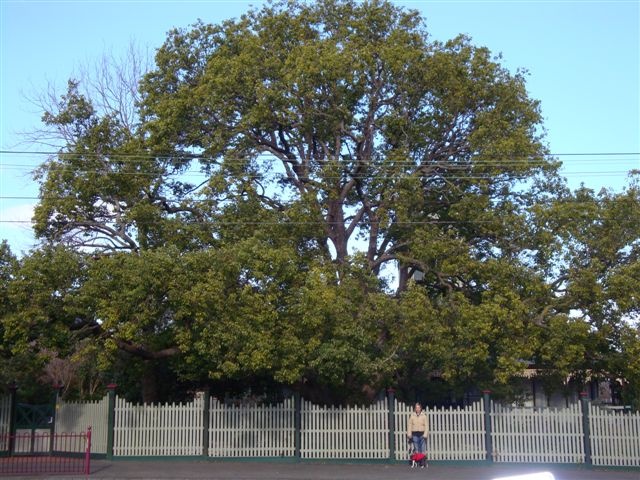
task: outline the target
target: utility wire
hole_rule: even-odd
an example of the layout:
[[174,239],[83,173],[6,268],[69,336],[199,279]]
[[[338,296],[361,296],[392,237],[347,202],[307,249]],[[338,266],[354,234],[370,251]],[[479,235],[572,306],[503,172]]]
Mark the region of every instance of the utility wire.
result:
[[[275,226],[280,226],[319,225],[341,225],[341,222],[335,222],[315,221],[311,222],[291,221],[270,222],[264,221],[236,221],[236,222],[212,220],[207,222],[199,220],[187,223],[186,226],[199,225],[245,225],[260,226],[264,225]],[[441,224],[446,225],[469,224],[480,224],[495,223],[495,220],[436,220],[427,220],[423,221],[392,222],[389,226],[422,225],[434,225]],[[168,221],[173,219],[167,218],[165,222],[161,221],[131,222],[131,228],[135,225],[161,225]],[[35,223],[31,220],[0,220],[0,223],[11,223],[15,224],[26,223]],[[111,221],[109,224],[115,222]]]
[[[0,199],[7,200],[67,200],[72,196],[47,196],[43,197],[33,196],[0,196]],[[183,202],[188,203],[200,203],[215,202],[215,199],[207,199],[187,198],[181,200],[163,199],[162,201],[169,203],[179,203]],[[554,205],[572,204],[575,205],[592,205],[592,203],[579,200],[563,199],[562,200],[552,201]],[[338,205],[350,205],[350,202],[344,201],[346,202],[339,202]],[[103,203],[112,203],[106,201]],[[540,202],[536,203],[540,205]]]
[[[547,153],[542,156],[605,156],[609,155],[613,156],[624,155],[640,155],[640,152],[568,152],[564,153]],[[73,152],[45,151],[11,150],[0,150],[0,154],[23,154],[46,155],[56,155],[61,154],[65,155],[77,153]],[[180,157],[185,159],[214,158],[212,157],[206,157],[200,154],[168,154],[162,155],[158,154],[157,156],[167,158],[175,158]],[[155,156],[157,155],[149,152],[140,152],[138,153],[127,153],[125,154],[117,153],[112,154],[119,157]],[[81,155],[103,156],[104,154],[86,152]],[[262,152],[258,155],[267,155],[272,156],[272,153]]]
[[[128,171],[121,171],[128,165],[120,165],[109,159],[101,164],[91,168],[70,165],[65,162],[58,162],[46,165],[40,164],[8,163],[0,162],[2,168],[8,170],[28,171],[42,167],[47,171],[70,171],[80,173],[92,173],[126,175],[181,176],[189,175],[210,176],[211,174],[201,171],[195,172],[191,169],[174,172],[166,172],[160,167],[156,170],[149,170],[137,167]],[[363,173],[361,178],[375,178],[385,171],[403,167],[415,170],[423,167],[436,169],[439,168],[446,169],[450,171],[461,170],[467,171],[487,167],[527,167],[532,169],[541,168],[550,165],[545,161],[527,161],[515,162],[506,160],[501,162],[491,161],[485,161],[479,159],[468,162],[444,161],[437,161],[420,164],[416,162],[396,162],[371,165],[371,169],[379,172],[369,174]],[[580,164],[592,162],[610,166],[614,162],[620,166],[625,163],[636,163],[640,168],[640,155],[638,159],[602,158],[581,159]],[[267,171],[260,175],[281,175],[285,172],[273,171]],[[223,165],[217,165],[217,169],[212,171],[212,174],[220,171]],[[309,170],[319,171],[322,166],[317,166]],[[562,164],[558,170],[563,171],[567,166]],[[594,172],[574,172],[573,174],[590,173]],[[342,178],[325,176],[323,178]],[[407,174],[411,172],[403,172],[397,174]],[[620,173],[627,173],[627,169]],[[276,158],[277,163],[282,161]],[[619,173],[618,170],[610,173]],[[349,175],[348,171],[343,175]]]
[[[208,174],[196,172],[170,173],[139,171],[130,172],[120,171],[107,171],[78,169],[67,167],[51,169],[55,172],[73,172],[80,175],[98,175],[103,176],[112,175],[116,176],[182,178],[197,178],[204,179],[212,176]],[[371,180],[404,179],[417,172],[407,172],[402,174],[388,175],[373,174],[369,175],[352,175],[348,174],[331,176],[319,175],[310,178],[315,181],[348,179]],[[452,175],[445,172],[434,171],[430,174],[426,174],[415,178],[427,177],[435,179],[440,178],[451,180],[472,180],[493,179],[500,175],[500,171],[485,175]],[[626,175],[631,170],[583,171],[563,171],[561,168],[560,173],[566,176],[582,175],[586,176],[597,175]],[[275,172],[268,172],[259,174],[242,174],[237,175],[248,179],[285,180],[289,179],[285,173]],[[27,172],[29,170],[16,165],[6,164],[7,170]]]
[[[546,165],[554,160],[548,159],[525,157],[512,157],[502,156],[489,159],[477,157],[461,160],[448,160],[426,161],[421,164],[430,166],[437,165],[447,166],[496,165],[518,166],[525,165]],[[571,157],[559,163],[587,162],[591,163],[618,162],[634,162],[640,160],[640,155],[625,154],[604,156],[592,155],[586,155],[578,157]],[[79,160],[86,161],[90,160],[81,155],[74,155],[66,159],[52,162],[24,163],[9,163],[0,160],[0,165],[37,168],[43,166],[64,164],[68,161],[75,161]],[[417,160],[397,160],[388,159],[372,159],[374,163],[366,164],[377,167],[388,167],[405,166],[415,167],[421,165]],[[226,158],[214,165],[245,165],[252,159],[236,157]],[[101,165],[107,165],[111,164],[122,167],[134,164],[131,162],[127,163],[120,161],[117,156],[100,159]],[[142,158],[140,163],[154,163],[157,159]],[[274,156],[267,158],[281,163],[283,160]],[[345,159],[340,162],[346,163]]]
[[[118,159],[156,162],[160,160],[185,161],[196,160],[214,162],[239,162],[244,163],[249,160],[262,158],[282,160],[272,153],[266,152],[260,152],[250,156],[227,156],[213,157],[200,154],[186,154],[182,153],[170,154],[154,154],[149,152],[129,153],[114,153],[106,154],[87,152],[26,151],[16,150],[0,150],[0,155],[34,155],[60,156],[70,159],[96,158],[101,159]],[[507,156],[503,155],[485,155],[473,154],[469,157],[475,163],[498,163],[513,162],[519,164],[527,161],[534,162],[540,162],[541,157],[551,161],[558,157],[603,157],[640,156],[640,152],[570,152],[566,153],[554,153],[524,156],[520,155]],[[396,165],[404,165],[415,166],[417,162],[399,158],[395,160],[390,156],[383,159],[375,157],[371,160],[377,162],[384,161]],[[348,163],[351,159],[339,158],[340,163]],[[455,158],[450,162],[443,162],[449,165],[456,162]],[[592,161],[600,161],[604,159],[600,158]]]

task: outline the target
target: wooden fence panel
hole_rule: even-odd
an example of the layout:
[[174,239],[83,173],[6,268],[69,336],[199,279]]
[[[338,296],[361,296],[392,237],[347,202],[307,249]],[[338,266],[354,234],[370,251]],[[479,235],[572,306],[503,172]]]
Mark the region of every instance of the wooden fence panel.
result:
[[151,404],[133,404],[117,396],[115,400],[114,450],[114,456],[191,456],[202,455],[203,444],[202,440],[203,424],[203,398],[201,394],[191,402],[159,405]]
[[9,430],[10,426],[11,408],[11,398],[9,395],[0,396],[0,451],[8,451],[9,447],[9,436],[11,433]]
[[226,405],[211,397],[210,404],[209,437],[209,447],[208,456],[213,457],[293,457],[295,452],[294,403],[293,398],[287,399],[283,402],[275,405]]
[[303,400],[301,404],[301,457],[307,459],[385,459],[389,457],[388,430],[389,432],[387,402],[383,399],[367,407],[363,406],[349,406],[345,407],[325,406],[318,406]]
[[[429,425],[429,434],[426,441],[427,459],[432,460],[484,460],[486,456],[484,421],[484,413],[482,402],[477,402],[464,408],[425,408]],[[395,442],[396,446],[395,457],[398,461],[408,459],[408,453],[410,445],[407,440],[407,426],[408,418],[413,410],[413,406],[396,400],[395,405]]]
[[[495,462],[548,463],[583,463],[585,459],[581,404],[562,409],[513,408],[491,403],[491,416],[493,452]],[[386,398],[370,406],[328,407],[301,401],[300,455],[304,459],[389,459],[389,413]],[[194,401],[183,404],[135,405],[115,396],[114,456],[199,456],[203,454],[204,409],[203,396],[199,395]],[[292,397],[277,405],[229,406],[212,397],[209,407],[209,449],[206,453],[211,457],[293,457],[295,453],[295,405]],[[483,402],[477,402],[465,408],[427,408],[430,433],[426,443],[428,460],[485,460],[486,454]],[[633,414],[607,411],[590,404],[589,410],[592,462],[599,466],[640,466],[640,413]],[[96,402],[70,403],[60,401],[57,406],[55,430],[59,434],[85,432],[88,426],[92,427],[93,453],[106,453],[108,397]],[[395,399],[395,460],[407,460],[406,423],[412,407]],[[1,434],[8,433],[10,417],[10,396],[0,397],[0,451],[9,448]]]
[[500,462],[547,463],[584,463],[584,454],[582,416],[579,403],[566,408],[547,408],[536,410],[529,408],[514,408],[492,403],[491,419],[492,429],[492,437],[494,461]]
[[56,434],[78,434],[86,432],[89,426],[92,429],[91,448],[92,453],[105,454],[107,446],[108,412],[108,395],[102,399],[92,402],[66,402],[59,400],[56,406],[55,425],[55,430]]
[[589,411],[590,441],[592,457],[592,464],[600,466],[640,466],[640,412],[631,413],[606,410],[596,405],[590,404]]

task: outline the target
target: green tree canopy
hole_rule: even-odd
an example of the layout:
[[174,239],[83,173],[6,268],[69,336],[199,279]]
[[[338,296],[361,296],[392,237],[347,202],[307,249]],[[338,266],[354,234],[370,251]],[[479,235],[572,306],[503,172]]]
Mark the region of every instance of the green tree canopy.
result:
[[[147,380],[145,399],[160,395],[151,381],[159,375],[192,385],[269,382],[337,401],[391,384],[409,391],[437,379],[454,393],[475,387],[510,393],[515,380],[532,361],[559,383],[571,375],[584,381],[597,376],[631,382],[638,378],[637,351],[639,202],[636,182],[621,193],[568,190],[545,144],[539,103],[527,95],[525,71],[509,72],[492,53],[463,35],[446,42],[432,41],[419,14],[385,1],[326,0],[277,2],[214,26],[203,22],[170,32],[154,63],[124,103],[110,102],[73,80],[58,101],[44,112],[43,122],[64,143],[59,153],[38,170],[42,197],[35,213],[36,233],[47,245],[18,264],[3,250],[3,350],[16,352],[37,340],[53,358],[73,360],[82,352],[94,352],[100,372],[82,367],[86,378],[117,374],[122,362],[131,359],[137,378]],[[203,181],[188,181],[196,173]]]
[[188,30],[174,30],[156,55],[156,66],[142,82],[142,116],[153,147],[177,157],[197,152],[204,166],[212,172],[210,193],[216,201],[242,192],[249,186],[259,190],[264,207],[282,211],[288,220],[316,223],[315,240],[339,265],[349,261],[354,247],[364,250],[368,267],[377,275],[384,265],[401,262],[399,290],[404,290],[410,269],[420,266],[412,257],[416,226],[447,232],[467,245],[469,257],[490,256],[509,245],[515,227],[526,228],[526,222],[512,223],[538,191],[524,188],[539,176],[554,173],[555,163],[546,160],[544,146],[539,135],[541,119],[537,102],[527,97],[523,74],[512,75],[493,58],[487,49],[474,47],[466,36],[444,43],[430,41],[420,15],[385,2],[324,1],[313,4],[286,2],[248,13],[238,20],[216,25],[197,24]]

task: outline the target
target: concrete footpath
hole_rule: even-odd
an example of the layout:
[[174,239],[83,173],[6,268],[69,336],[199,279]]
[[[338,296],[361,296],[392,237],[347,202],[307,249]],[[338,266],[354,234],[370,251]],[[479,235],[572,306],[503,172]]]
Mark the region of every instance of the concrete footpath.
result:
[[97,460],[92,462],[90,477],[65,475],[28,477],[9,477],[13,479],[25,479],[30,478],[59,480],[87,478],[91,480],[108,479],[132,479],[141,480],[164,479],[261,480],[331,480],[335,479],[356,480],[418,479],[441,480],[491,480],[502,477],[550,471],[557,480],[640,480],[640,470],[607,469],[581,466],[499,465],[430,464],[426,469],[411,469],[407,464],[353,464],[289,463],[190,461],[130,461],[126,460],[115,461]]

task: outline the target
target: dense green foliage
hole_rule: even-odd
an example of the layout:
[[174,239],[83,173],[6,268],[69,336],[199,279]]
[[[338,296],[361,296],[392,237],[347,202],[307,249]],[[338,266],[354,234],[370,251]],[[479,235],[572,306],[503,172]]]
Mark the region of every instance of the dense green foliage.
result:
[[[33,378],[37,373],[64,385],[68,396],[92,396],[107,381],[117,380],[129,394],[149,400],[183,395],[195,388],[237,389],[287,387],[329,402],[368,396],[385,386],[396,386],[405,395],[458,396],[475,388],[490,388],[502,395],[516,396],[522,371],[532,362],[551,388],[573,378],[579,387],[591,378],[621,381],[624,400],[640,402],[640,333],[631,321],[639,315],[640,188],[632,181],[623,193],[568,191],[545,147],[538,103],[527,96],[524,74],[508,72],[490,52],[463,36],[444,43],[431,41],[418,14],[382,1],[325,0],[274,4],[218,26],[199,22],[188,29],[172,31],[157,52],[154,67],[139,82],[138,118],[124,122],[118,111],[101,108],[73,80],[54,111],[44,112],[43,123],[65,141],[64,148],[38,170],[42,196],[34,217],[43,246],[18,261],[3,244],[0,330],[4,380]],[[204,182],[188,182],[199,168]]]

